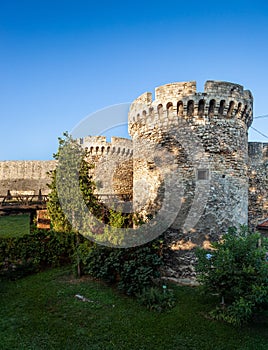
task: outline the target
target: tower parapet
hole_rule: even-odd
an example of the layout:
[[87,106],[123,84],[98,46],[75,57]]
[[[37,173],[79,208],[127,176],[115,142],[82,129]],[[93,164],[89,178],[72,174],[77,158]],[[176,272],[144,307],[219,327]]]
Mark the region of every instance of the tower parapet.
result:
[[241,123],[247,128],[252,124],[252,112],[253,98],[251,92],[244,89],[242,85],[227,82],[211,81],[206,81],[204,92],[196,92],[196,82],[184,82],[168,84],[155,88],[155,100],[152,99],[152,94],[147,92],[140,96],[132,103],[129,114],[129,132],[133,137],[135,133],[151,132],[154,128],[168,129],[170,124],[178,124],[180,118],[184,118],[188,123],[195,124],[200,124],[210,122],[214,118],[215,120],[219,119],[236,120]]
[[[252,122],[253,97],[250,91],[244,89],[241,85],[227,82],[213,81],[207,81],[203,92],[196,92],[196,82],[191,81],[163,85],[155,89],[155,99],[147,92],[138,97],[131,105],[129,113],[129,132],[133,139],[133,189],[134,207],[139,209],[143,207],[146,214],[157,210],[162,204],[156,205],[157,201],[161,203],[164,197],[162,187],[164,180],[163,173],[170,167],[171,174],[177,166],[178,174],[178,180],[183,186],[185,192],[180,211],[173,225],[182,233],[186,234],[185,239],[191,239],[192,244],[199,244],[207,239],[216,239],[222,234],[227,231],[228,227],[247,223],[248,217],[248,176],[247,172],[248,152],[248,129]],[[209,183],[208,194],[198,223],[185,233],[185,228],[190,220],[190,215],[194,215],[195,201],[196,197],[195,192],[197,188],[201,188],[205,182]],[[174,163],[157,168],[153,158],[153,153],[157,146],[164,147],[174,158]],[[209,165],[204,168],[197,168],[193,161],[191,145],[196,139],[201,149],[200,158],[205,157]],[[148,144],[147,155],[142,154],[144,146]],[[146,192],[148,197],[146,204],[144,200]]]
[[133,153],[132,144],[132,140],[124,138],[116,137],[112,137],[110,142],[108,142],[105,136],[88,136],[79,139],[81,146],[88,149],[90,155],[95,156],[109,155],[116,154],[124,156],[128,156],[131,157]]

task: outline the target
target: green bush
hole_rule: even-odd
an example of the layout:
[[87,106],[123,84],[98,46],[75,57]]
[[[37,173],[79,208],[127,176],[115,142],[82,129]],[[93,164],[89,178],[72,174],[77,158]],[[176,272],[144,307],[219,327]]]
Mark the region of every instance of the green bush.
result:
[[159,253],[160,249],[160,241],[156,241],[145,245],[133,248],[111,248],[98,245],[89,241],[84,241],[84,243],[79,245],[79,254],[83,267],[83,272],[96,278],[100,278],[106,282],[116,284],[118,288],[128,295],[138,295],[144,288],[152,285],[154,280],[155,279],[160,277],[159,267],[162,265],[162,260]]
[[268,248],[268,241],[257,232],[253,233],[249,231],[247,227],[241,226],[240,230],[233,228],[229,229],[228,234],[223,235],[222,241],[211,244],[214,250],[209,252],[203,249],[197,250],[198,263],[196,269],[198,275],[198,279],[203,285],[205,292],[218,294],[222,305],[214,310],[211,314],[214,318],[224,320],[232,324],[239,325],[250,320],[255,312],[268,303],[268,264],[266,260]]
[[71,262],[74,252],[74,234],[68,233],[58,233],[53,231],[35,230],[34,231],[21,237],[0,238],[0,277],[15,279],[21,277],[30,273],[38,271],[47,267],[56,267]]
[[161,312],[168,310],[174,307],[175,305],[175,297],[173,291],[169,289],[165,288],[167,286],[163,286],[163,290],[156,286],[153,286],[148,288],[144,288],[140,294],[138,295],[138,299],[141,304],[142,305],[146,307],[147,309],[156,311]]

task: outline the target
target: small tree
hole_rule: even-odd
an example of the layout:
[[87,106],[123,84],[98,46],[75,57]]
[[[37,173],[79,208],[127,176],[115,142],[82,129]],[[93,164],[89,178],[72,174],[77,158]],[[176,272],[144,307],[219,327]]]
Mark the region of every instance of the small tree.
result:
[[[65,232],[76,231],[76,242],[77,248],[79,244],[79,233],[77,229],[81,207],[84,203],[90,208],[96,212],[98,205],[93,193],[94,189],[94,184],[89,174],[89,170],[92,166],[86,160],[88,151],[84,150],[67,132],[63,134],[63,138],[59,138],[59,147],[57,152],[53,156],[58,162],[56,169],[50,172],[51,178],[51,183],[47,185],[51,190],[47,207],[51,222],[54,230],[60,232]],[[76,181],[79,181],[79,190],[82,194],[84,202],[82,203],[77,198],[77,188],[69,185]],[[66,193],[64,205],[65,211],[63,210],[59,196],[59,187],[61,193]],[[77,271],[79,277],[80,275],[80,262],[78,261],[77,266],[78,270]],[[66,216],[66,212],[69,213],[69,217]],[[79,260],[79,256],[77,253],[77,259]]]
[[203,249],[197,250],[198,263],[196,268],[198,279],[202,284],[206,292],[211,293],[216,293],[220,296],[221,306],[212,311],[211,315],[215,318],[224,320],[230,323],[239,325],[249,320],[255,311],[268,302],[268,264],[266,260],[268,244],[266,240],[257,232],[251,233],[246,226],[241,226],[239,231],[235,228],[229,229],[228,233],[223,236],[221,241],[212,244],[213,251],[207,251]]

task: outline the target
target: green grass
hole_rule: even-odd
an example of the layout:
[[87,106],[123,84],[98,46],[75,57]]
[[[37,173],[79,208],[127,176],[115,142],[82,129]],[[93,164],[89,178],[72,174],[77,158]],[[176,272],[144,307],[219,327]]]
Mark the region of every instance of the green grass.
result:
[[30,219],[28,214],[24,214],[25,215],[0,216],[0,237],[14,237],[23,236],[24,234],[28,234],[30,231]]
[[[77,281],[70,273],[69,268],[62,268],[47,271],[13,282],[4,282],[0,287],[0,350],[18,350],[60,349],[80,350],[113,349],[140,350],[151,349],[180,349],[211,349],[215,350],[238,349],[253,349],[260,350],[268,348],[268,334],[267,330],[268,322],[264,320],[241,329],[237,329],[228,325],[207,319],[203,316],[210,306],[211,300],[204,300],[194,288],[173,286],[178,301],[175,308],[165,313],[150,312],[138,304],[136,300],[123,296],[114,290],[98,282],[85,278]],[[83,302],[74,297],[77,293],[95,301],[94,303]]]

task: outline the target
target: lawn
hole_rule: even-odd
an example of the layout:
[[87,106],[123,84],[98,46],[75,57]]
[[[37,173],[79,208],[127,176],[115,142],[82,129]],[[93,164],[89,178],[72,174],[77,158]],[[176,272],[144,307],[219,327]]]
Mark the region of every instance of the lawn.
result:
[[[254,349],[259,350],[268,348],[268,320],[263,320],[241,329],[207,319],[204,315],[209,307],[210,299],[205,300],[198,292],[197,288],[172,286],[175,292],[177,299],[176,307],[170,311],[165,313],[150,312],[138,304],[136,300],[123,296],[113,289],[89,278],[75,279],[72,275],[69,267],[65,267],[46,271],[35,275],[29,276],[17,281],[2,283],[0,289],[0,349],[4,350],[72,349],[87,350],[104,349],[124,349],[128,350],[159,349],[202,349],[224,350],[229,349]],[[77,293],[95,302],[83,302],[76,298]]]
[[21,236],[25,234],[28,234],[30,230],[30,218],[28,214],[23,214],[25,215],[0,216],[0,237],[14,237]]

